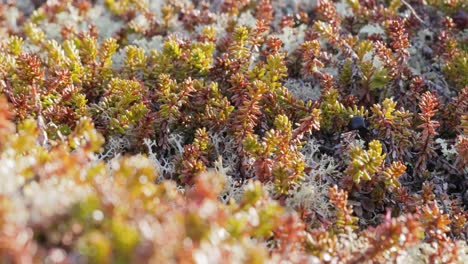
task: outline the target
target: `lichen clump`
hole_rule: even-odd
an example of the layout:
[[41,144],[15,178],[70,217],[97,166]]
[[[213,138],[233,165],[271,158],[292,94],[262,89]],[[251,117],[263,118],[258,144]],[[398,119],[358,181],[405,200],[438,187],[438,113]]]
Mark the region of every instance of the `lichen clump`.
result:
[[468,263],[468,90],[467,7],[465,1],[343,0],[294,1],[272,0],[161,1],[113,0],[13,0],[0,3],[0,251],[0,262],[7,263]]

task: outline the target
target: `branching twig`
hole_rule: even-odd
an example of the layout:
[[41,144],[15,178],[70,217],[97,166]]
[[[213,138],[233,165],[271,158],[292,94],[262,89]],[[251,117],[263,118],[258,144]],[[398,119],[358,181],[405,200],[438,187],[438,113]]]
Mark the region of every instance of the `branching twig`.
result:
[[428,26],[427,25],[423,19],[421,19],[412,6],[405,0],[401,0],[401,1],[411,12],[416,18],[419,22],[421,22],[424,26]]

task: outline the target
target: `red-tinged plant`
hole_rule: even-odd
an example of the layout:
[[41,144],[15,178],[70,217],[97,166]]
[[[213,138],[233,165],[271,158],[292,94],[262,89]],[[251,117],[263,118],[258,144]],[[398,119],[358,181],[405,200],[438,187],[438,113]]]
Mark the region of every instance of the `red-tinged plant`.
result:
[[130,133],[131,137],[131,145],[133,145],[136,147],[132,150],[138,151],[142,151],[146,147],[141,145],[141,141],[142,143],[146,139],[155,138],[156,132],[154,128],[156,124],[156,113],[147,111],[134,125],[134,127]]
[[456,163],[461,170],[465,170],[465,172],[468,165],[468,137],[463,136],[459,136],[458,135],[457,140],[455,145],[457,149],[459,155],[457,157]]
[[317,68],[321,68],[325,66],[323,62],[322,62],[324,55],[320,50],[320,44],[318,40],[311,40],[313,41],[308,41],[302,44],[301,49],[303,52],[302,59],[303,63],[302,72],[303,75],[313,74],[320,76],[320,73]]
[[420,221],[425,231],[426,239],[427,242],[431,243],[435,250],[429,256],[429,260],[435,263],[437,262],[448,263],[457,263],[459,260],[459,251],[457,243],[449,237],[449,232],[451,232],[451,228],[454,220],[459,221],[456,225],[464,221],[461,219],[453,218],[448,214],[444,214],[435,201],[424,206],[419,214],[420,216]]
[[412,113],[413,112],[416,112],[418,107],[417,105],[420,100],[422,94],[427,91],[428,88],[422,77],[418,76],[415,76],[411,81],[411,85],[410,83],[409,88],[399,99],[399,101],[402,101],[406,109],[410,109]]
[[107,135],[118,134],[123,134],[127,131],[132,130],[136,125],[149,111],[147,106],[148,102],[144,102],[143,99],[148,92],[146,87],[142,83],[132,80],[113,78],[110,81],[101,101],[93,107],[93,113],[98,124],[103,128]]
[[193,179],[193,187],[189,189],[187,195],[190,199],[191,204],[193,201],[193,205],[200,206],[205,201],[209,200],[216,201],[223,189],[225,184],[224,179],[218,173],[213,170],[210,170],[195,176]]
[[467,218],[468,216],[466,211],[460,210],[459,211],[452,214],[451,227],[451,231],[454,235],[459,236],[462,238],[466,238],[466,233],[468,226]]
[[463,262],[460,258],[460,249],[459,245],[453,240],[448,238],[446,240],[440,241],[437,243],[433,243],[433,247],[435,248],[435,251],[429,254],[428,259],[429,263],[463,263]]
[[440,109],[442,113],[441,114],[440,126],[441,130],[440,133],[447,136],[452,136],[456,133],[461,134],[468,134],[468,86],[459,92],[457,97],[452,97],[450,101],[446,105]]
[[185,184],[193,184],[193,179],[199,174],[207,169],[208,161],[209,163],[208,156],[210,146],[209,137],[205,128],[197,129],[195,133],[195,137],[193,143],[184,146],[184,150],[180,159],[179,164],[177,169],[181,182]]
[[304,244],[306,237],[305,225],[301,220],[296,213],[290,213],[292,214],[287,214],[280,218],[277,228],[273,231],[274,237],[278,240],[276,246],[275,251],[287,258],[288,253],[293,252],[300,251],[304,251]]
[[36,247],[35,243],[33,239],[33,233],[31,229],[15,225],[16,224],[11,223],[11,226],[2,226],[0,230],[0,256],[3,261],[14,263],[32,263],[36,253]]
[[333,76],[325,73],[321,82],[323,89],[321,93],[320,103],[321,117],[321,130],[325,132],[338,131],[342,131],[345,126],[349,123],[349,114],[340,97],[338,90],[336,89]]
[[[195,81],[195,89],[194,93],[191,97],[191,105],[187,107],[186,111],[190,110],[194,112],[193,121],[188,119],[187,123],[194,122],[213,131],[219,131],[226,128],[228,124],[230,115],[234,109],[234,107],[227,97],[221,90],[217,82],[206,83]],[[231,91],[235,90],[233,87]],[[232,99],[235,95],[231,97]]]
[[315,9],[318,15],[320,20],[329,22],[333,27],[337,27],[339,25],[340,21],[340,17],[337,13],[336,7],[334,3],[332,1],[326,0],[319,0]]
[[328,40],[330,44],[342,50],[345,55],[350,57],[354,60],[356,60],[358,56],[352,49],[353,44],[356,40],[353,36],[349,35],[344,35],[341,31],[341,15],[337,13],[335,4],[328,0],[323,0],[317,2],[316,10],[319,20],[316,20],[313,26],[313,30],[320,35],[324,36]]
[[261,144],[253,134],[248,135],[243,144],[247,152],[254,160],[252,166],[258,179],[263,182],[273,182],[275,189],[279,195],[283,195],[288,194],[290,189],[299,183],[303,176],[305,165],[303,158],[299,151],[301,148],[301,143],[300,139],[304,133],[308,132],[318,127],[319,112],[317,109],[312,116],[303,121],[303,125],[293,131],[291,122],[286,116],[282,115],[276,117],[274,124],[275,128],[266,132]]
[[412,122],[411,121],[412,114],[408,111],[402,108],[400,110],[396,110],[397,103],[392,98],[387,98],[380,104],[375,104],[371,107],[372,113],[370,120],[372,126],[378,129],[379,137],[384,138],[386,142],[390,143],[388,147],[388,152],[387,156],[392,159],[402,159],[409,154],[409,149],[412,145],[411,139],[413,136],[413,132],[411,128]]
[[266,47],[262,52],[262,54],[265,58],[269,56],[270,55],[278,54],[280,50],[284,43],[278,38],[276,37],[268,37],[265,42]]
[[200,8],[194,8],[192,5],[188,8],[183,8],[180,12],[180,18],[186,30],[193,31],[197,26],[204,25],[208,25],[212,23],[215,19],[215,14],[209,11],[209,6],[205,3],[201,3]]
[[244,8],[250,3],[250,0],[224,0],[220,8],[221,11],[234,15],[236,15]]
[[330,202],[334,205],[336,212],[336,216],[334,228],[334,233],[342,233],[349,229],[353,230],[358,229],[358,217],[352,216],[353,212],[352,207],[347,205],[348,201],[348,193],[343,190],[338,190],[338,187],[335,185],[329,189],[329,196]]
[[439,105],[439,101],[435,95],[430,92],[426,92],[421,96],[421,100],[419,103],[419,107],[422,112],[418,114],[423,123],[417,127],[422,130],[419,136],[417,144],[417,148],[418,152],[416,162],[414,168],[414,175],[422,175],[426,173],[427,163],[430,159],[436,155],[433,145],[434,138],[437,134],[436,130],[439,126],[439,122],[433,120],[433,118],[437,112]]
[[380,57],[378,58],[382,61],[386,68],[390,77],[394,79],[397,75],[397,65],[398,65],[392,51],[386,44],[381,41],[377,41],[374,43],[376,54]]
[[271,25],[271,24],[273,20],[274,11],[270,0],[262,0],[258,3],[256,11],[256,16],[257,20],[259,20],[264,21],[267,25]]
[[321,260],[325,260],[329,259],[334,256],[337,255],[338,251],[337,249],[338,245],[337,237],[329,233],[329,231],[322,228],[314,229],[307,232],[306,239],[305,244],[306,242],[306,251],[311,253],[312,255],[316,256]]
[[396,104],[392,98],[387,98],[380,104],[374,104],[372,107],[373,116],[371,116],[371,120],[374,126],[380,129],[380,135],[387,138],[391,136],[392,132],[392,128],[396,126],[394,122],[394,115]]
[[246,86],[247,90],[247,94],[238,96],[239,100],[239,108],[233,112],[231,116],[232,120],[230,127],[236,141],[239,145],[238,150],[240,157],[239,167],[241,175],[244,177],[246,176],[245,152],[243,145],[243,140],[253,135],[254,128],[257,124],[258,120],[262,113],[261,110],[260,101],[266,92],[267,88],[265,83],[261,81],[255,81],[250,85]]
[[5,142],[7,136],[15,131],[15,125],[9,120],[12,118],[12,114],[9,108],[7,100],[2,96],[0,96],[0,149],[3,145],[3,142]]
[[454,115],[458,122],[457,123],[456,130],[459,134],[456,139],[455,146],[458,152],[458,155],[455,163],[459,169],[463,172],[467,168],[468,164],[468,117],[468,87],[465,87],[460,93],[456,100],[452,103],[456,109]]
[[386,187],[392,189],[397,188],[401,186],[401,184],[398,179],[405,173],[406,169],[406,167],[402,162],[398,161],[399,162],[394,162],[389,166],[382,172],[383,180],[385,184]]
[[266,94],[264,100],[265,109],[268,114],[266,122],[268,123],[272,123],[274,117],[282,114],[288,116],[292,122],[297,123],[302,123],[306,118],[316,114],[320,106],[319,102],[315,101],[304,101],[297,98],[284,86],[279,86],[275,92],[269,93]]
[[9,78],[5,78],[3,84],[6,94],[14,107],[13,109],[16,117],[21,120],[33,115],[41,115],[42,105],[40,101],[41,96],[47,95],[47,93],[42,85],[44,73],[40,59],[36,55],[23,53],[17,58],[17,64],[20,65],[16,69],[14,74],[19,77],[13,79]]
[[[255,26],[251,31],[249,35],[249,41],[251,45],[250,48],[251,57],[255,55],[253,54],[259,51],[261,55],[263,49],[263,45],[266,41],[267,36],[269,32],[269,25],[267,21],[261,19],[257,19],[256,22]],[[265,58],[260,58],[263,59]]]
[[252,86],[251,85],[246,76],[242,74],[238,73],[230,77],[229,81],[230,87],[229,91],[233,94],[230,98],[230,101],[232,101],[234,106],[238,107],[242,106],[243,102],[249,99],[249,91],[248,86]]
[[313,109],[312,114],[300,120],[299,127],[293,130],[292,137],[292,139],[296,139],[301,140],[303,136],[307,133],[311,131],[316,131],[320,130],[320,120],[321,122],[320,114],[320,110],[318,109]]
[[394,209],[395,213],[400,213],[405,212],[412,213],[416,213],[417,209],[421,206],[421,201],[420,197],[418,197],[412,194],[409,189],[403,186],[400,187],[395,189],[393,193],[394,200],[398,202],[398,207]]
[[192,145],[185,145],[182,156],[180,159],[180,169],[178,169],[180,176],[181,182],[185,184],[193,184],[192,179],[197,175],[202,172],[206,170],[205,162],[204,162],[203,157],[201,157],[202,153],[199,149]]
[[404,24],[404,20],[397,18],[389,21],[386,25],[386,29],[391,41],[390,44],[390,49],[387,45],[380,41],[375,42],[376,52],[382,62],[387,70],[387,73],[392,79],[393,86],[398,88],[397,92],[403,92],[403,81],[407,80],[411,76],[411,72],[408,67],[407,62],[409,54],[407,48],[409,47],[408,34],[406,31]]
[[449,18],[445,20],[445,24],[446,30],[442,30],[439,34],[436,35],[436,49],[444,64],[442,70],[450,84],[454,85],[456,89],[460,90],[465,88],[468,84],[468,80],[467,76],[463,73],[467,71],[468,67],[468,54],[463,47],[463,40],[459,41],[455,36],[453,30],[454,26],[453,20]]
[[451,222],[449,214],[444,214],[439,207],[436,202],[432,202],[423,206],[420,215],[420,221],[425,231],[427,241],[443,241],[447,240],[447,233],[450,232],[450,224]]
[[292,15],[286,15],[282,17],[279,23],[279,27],[283,29],[287,27],[293,27],[295,23],[295,17]]
[[179,84],[173,79],[171,79],[169,75],[161,74],[158,80],[158,88],[155,95],[157,103],[158,109],[156,113],[156,118],[155,123],[159,124],[156,128],[158,139],[157,144],[165,151],[168,147],[168,132],[183,124],[177,123],[183,120],[184,115],[181,110],[189,103],[190,96],[194,91],[194,81],[190,78]]
[[117,40],[110,38],[107,39],[99,45],[96,37],[91,36],[88,34],[81,34],[81,35],[68,42],[65,48],[72,60],[70,65],[79,76],[76,81],[82,85],[86,98],[92,102],[98,101],[107,82],[113,77],[110,66],[112,65],[112,57],[115,53],[118,47]]
[[[265,42],[267,55],[271,55],[279,53],[279,52],[281,48],[284,44],[282,40],[276,37],[272,36],[270,37],[268,37]],[[266,55],[265,57],[267,57]]]
[[[231,68],[233,73],[237,72],[238,70],[245,71],[248,67],[250,63],[251,50],[249,50],[249,46],[252,44],[250,38],[249,39],[250,34],[250,30],[248,28],[241,26],[235,28],[232,34],[232,39],[233,41],[229,47],[228,51],[230,58],[235,59],[241,67],[237,69],[235,68]],[[258,30],[257,33],[261,33]]]
[[397,56],[399,65],[402,65],[406,62],[404,61],[409,54],[406,49],[409,47],[408,34],[406,31],[403,20],[399,19],[395,19],[388,22],[387,28],[388,34],[391,40],[390,46],[391,46],[393,50],[397,52]]
[[17,73],[21,78],[23,85],[33,85],[33,82],[37,84],[42,80],[44,75],[44,71],[41,61],[37,55],[32,54],[28,54],[22,53],[18,58],[18,69]]
[[421,197],[422,199],[421,203],[424,204],[429,204],[435,201],[434,186],[434,184],[430,182],[426,181],[422,184]]
[[422,130],[419,136],[417,147],[418,151],[418,156],[415,165],[414,174],[421,174],[425,172],[428,160],[436,155],[433,145],[434,138],[437,134],[436,130],[439,126],[439,122],[433,120],[433,118],[437,112],[439,105],[439,101],[435,95],[429,92],[427,92],[422,95],[421,100],[419,103],[419,108],[421,109],[421,113],[419,113],[419,117],[423,123],[417,127]]
[[369,40],[365,40],[357,42],[357,40],[351,39],[349,41],[352,46],[351,55],[341,63],[339,78],[340,84],[342,91],[348,93],[348,90],[351,90],[351,95],[356,96],[360,106],[361,104],[368,105],[374,102],[376,94],[387,84],[390,79],[387,75],[387,69],[374,66],[373,42]]
[[396,218],[391,218],[391,211],[388,210],[383,221],[383,223],[374,228],[372,228],[367,232],[366,236],[369,240],[369,248],[364,252],[350,261],[350,263],[361,263],[365,261],[374,261],[379,262],[383,261],[383,254],[389,254],[391,259],[395,259],[398,255],[398,251],[406,249],[420,241],[422,237],[422,229],[417,217],[413,215],[407,215]]

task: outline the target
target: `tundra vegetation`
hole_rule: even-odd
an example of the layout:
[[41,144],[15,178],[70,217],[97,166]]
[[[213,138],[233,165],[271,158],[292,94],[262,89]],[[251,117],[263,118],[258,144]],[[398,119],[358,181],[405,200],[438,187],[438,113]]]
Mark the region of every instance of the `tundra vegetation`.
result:
[[210,0],[61,0],[5,0],[0,5],[0,263],[468,263],[467,229],[468,205],[468,2],[461,0]]

